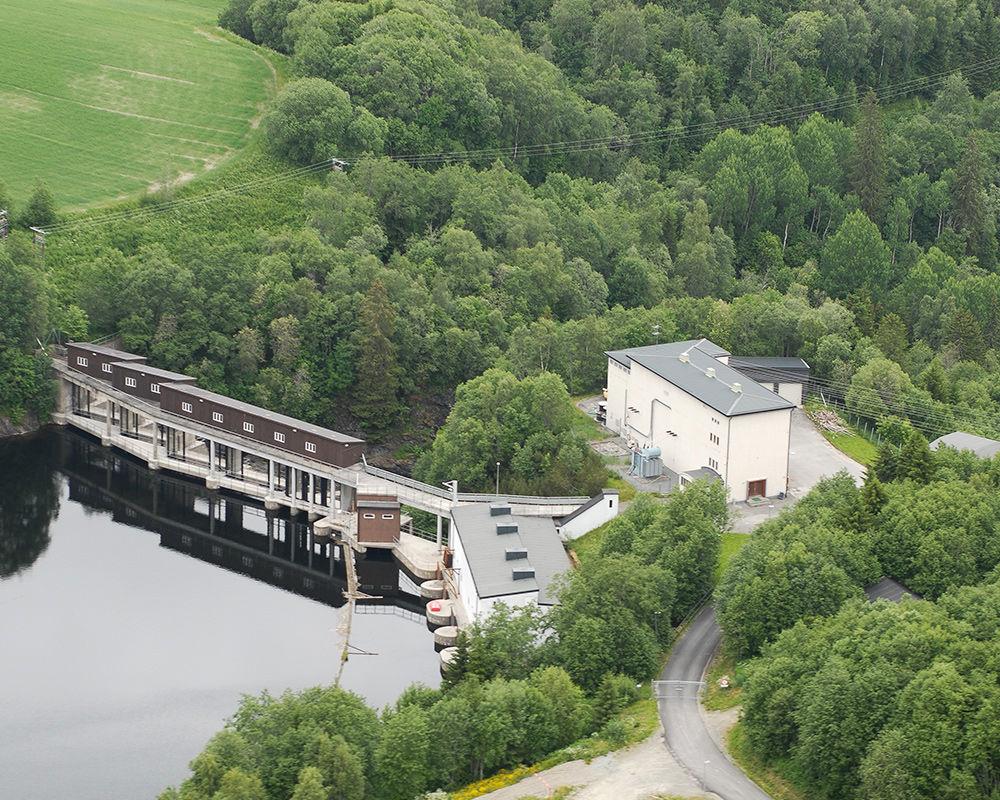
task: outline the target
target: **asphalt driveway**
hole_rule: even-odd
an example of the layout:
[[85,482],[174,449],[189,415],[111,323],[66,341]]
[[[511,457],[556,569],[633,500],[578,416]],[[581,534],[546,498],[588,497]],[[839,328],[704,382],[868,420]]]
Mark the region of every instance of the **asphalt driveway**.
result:
[[673,755],[705,790],[725,800],[771,800],[770,796],[762,790],[737,767],[720,748],[709,731],[701,709],[700,696],[705,671],[720,642],[721,632],[715,618],[714,608],[709,604],[699,612],[679,640],[674,643],[670,657],[654,687],[657,692],[660,717],[668,747]]
[[784,508],[793,504],[823,479],[834,475],[841,471],[847,471],[859,486],[863,481],[866,468],[831,445],[815,427],[803,410],[796,408],[792,413],[790,436],[788,478],[788,497],[784,500],[772,500],[761,506],[752,507],[744,503],[735,504],[733,530],[737,532],[750,532],[758,525],[776,515]]

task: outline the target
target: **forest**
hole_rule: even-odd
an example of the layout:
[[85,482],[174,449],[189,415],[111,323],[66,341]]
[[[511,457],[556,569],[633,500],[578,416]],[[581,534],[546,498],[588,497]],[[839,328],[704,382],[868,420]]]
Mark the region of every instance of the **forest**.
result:
[[[703,335],[740,354],[804,356],[822,387],[873,421],[890,414],[908,419],[929,437],[957,427],[986,434],[998,433],[1000,304],[997,245],[1000,78],[1000,27],[990,2],[760,4],[541,2],[462,4],[413,0],[365,3],[233,0],[220,24],[284,57],[289,79],[264,118],[259,147],[219,180],[144,198],[115,212],[59,221],[44,203],[12,211],[23,224],[44,219],[54,233],[43,264],[30,268],[30,250],[16,231],[4,257],[28,267],[48,312],[44,330],[61,337],[118,335],[126,348],[149,354],[155,364],[192,373],[206,386],[382,442],[380,460],[436,476],[428,448],[462,384],[493,368],[523,378],[554,372],[572,396],[601,389],[607,349]],[[33,337],[3,342],[4,373],[22,376],[0,406],[15,415],[46,393],[26,378]],[[554,463],[579,445],[568,435],[537,445],[520,463]],[[588,486],[594,465],[566,469],[549,484]],[[334,157],[349,160],[350,168],[319,179],[310,166]],[[489,471],[466,470],[469,489],[489,486]],[[518,487],[529,488],[534,478],[510,471]],[[502,455],[495,436],[484,446]]]
[[[932,453],[920,433],[910,427],[901,446],[887,444],[860,490],[846,474],[826,480],[791,510],[760,527],[731,564],[716,591],[717,609],[727,647],[739,658],[753,657],[741,665],[743,724],[756,753],[782,768],[810,798],[885,800],[892,798],[986,800],[995,797],[1000,766],[1000,694],[997,689],[1000,666],[1000,550],[996,534],[1000,521],[997,490],[1000,462],[945,448]],[[862,589],[884,575],[892,575],[918,597],[897,603],[865,601]]]

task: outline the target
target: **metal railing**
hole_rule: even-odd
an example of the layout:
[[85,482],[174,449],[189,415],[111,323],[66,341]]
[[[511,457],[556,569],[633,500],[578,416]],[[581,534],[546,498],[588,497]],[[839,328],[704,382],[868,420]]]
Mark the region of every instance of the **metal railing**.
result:
[[366,460],[363,460],[365,473],[375,477],[379,477],[398,485],[405,486],[409,488],[445,499],[452,500],[452,493],[447,490],[404,476],[379,468],[369,465]]
[[[584,496],[576,496],[556,497],[485,493],[459,492],[457,498],[459,502],[509,502],[519,504],[557,505],[574,504],[582,504],[591,498]],[[367,460],[363,457],[364,470],[366,474],[384,479],[393,483],[445,499],[451,500],[455,498],[450,491],[395,473],[368,464]]]

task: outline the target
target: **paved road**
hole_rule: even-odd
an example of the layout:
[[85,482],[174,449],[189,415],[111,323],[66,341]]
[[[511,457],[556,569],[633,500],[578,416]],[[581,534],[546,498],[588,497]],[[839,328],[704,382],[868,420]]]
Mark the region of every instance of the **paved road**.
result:
[[670,657],[660,676],[659,693],[659,711],[668,746],[675,757],[707,791],[714,793],[724,800],[772,800],[733,763],[712,738],[702,715],[699,697],[702,678],[721,638],[721,631],[715,620],[714,608],[709,604],[698,613],[683,635],[673,646]]
[[774,500],[762,506],[750,507],[743,503],[736,504],[733,528],[736,532],[749,533],[759,524],[777,515],[782,510],[792,505],[823,479],[834,475],[841,471],[847,471],[859,486],[864,480],[865,468],[831,445],[816,428],[803,410],[796,408],[792,413],[789,448],[788,477],[788,497],[784,500]]

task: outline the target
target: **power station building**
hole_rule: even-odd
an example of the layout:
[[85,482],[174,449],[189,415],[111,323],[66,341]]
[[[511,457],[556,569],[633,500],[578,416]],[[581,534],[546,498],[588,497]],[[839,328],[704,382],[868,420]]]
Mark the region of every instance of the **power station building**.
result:
[[623,437],[635,452],[653,452],[682,484],[695,478],[716,477],[724,482],[730,501],[740,502],[753,497],[773,497],[787,491],[789,444],[792,411],[796,403],[767,388],[730,365],[730,353],[705,338],[608,352],[606,426]]

